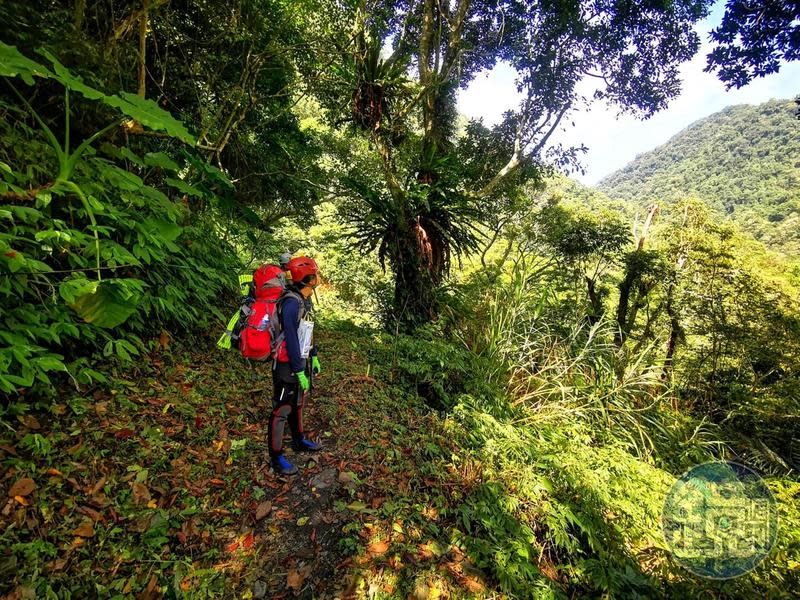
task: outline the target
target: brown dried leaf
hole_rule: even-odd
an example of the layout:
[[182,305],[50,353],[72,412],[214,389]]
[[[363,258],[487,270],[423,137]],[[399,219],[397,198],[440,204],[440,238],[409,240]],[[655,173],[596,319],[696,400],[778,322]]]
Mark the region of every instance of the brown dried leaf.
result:
[[75,508],[80,513],[85,515],[92,519],[95,522],[104,520],[103,516],[97,511],[89,507],[85,506],[79,506]]
[[77,536],[84,537],[94,537],[93,525],[93,521],[90,519],[85,519],[72,533]]
[[21,478],[14,483],[9,491],[9,497],[22,496],[26,496],[32,493],[37,487],[36,483],[31,478]]
[[107,479],[104,475],[88,492],[88,496],[93,496],[101,490],[105,484]]
[[33,430],[37,430],[41,429],[41,425],[35,417],[31,415],[18,415],[17,417],[20,422],[26,427]]
[[257,506],[255,516],[256,521],[259,521],[265,517],[271,512],[272,508],[272,503],[269,501],[264,501]]
[[150,493],[146,485],[139,483],[133,483],[132,487],[134,502],[137,506],[142,506],[146,505],[151,499]]
[[380,555],[384,553],[388,550],[390,544],[388,540],[380,540],[372,543],[367,547],[367,552],[372,555]]
[[302,589],[304,581],[308,576],[308,571],[305,569],[298,570],[292,569],[288,572],[287,579],[287,586],[296,592],[300,591]]

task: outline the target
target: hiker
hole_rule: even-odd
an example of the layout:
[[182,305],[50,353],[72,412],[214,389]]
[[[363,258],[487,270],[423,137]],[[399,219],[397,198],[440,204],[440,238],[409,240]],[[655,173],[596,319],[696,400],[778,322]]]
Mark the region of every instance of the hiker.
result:
[[320,362],[312,342],[313,324],[308,318],[307,302],[318,282],[318,269],[314,260],[307,257],[299,257],[290,260],[286,266],[291,279],[278,303],[276,311],[281,339],[277,347],[273,369],[273,407],[268,427],[268,436],[270,460],[275,473],[285,475],[297,474],[298,469],[283,456],[283,435],[287,421],[292,435],[292,448],[299,452],[314,452],[321,449],[321,445],[306,438],[304,433],[303,412],[306,395],[311,386],[310,378],[320,372]]
[[289,251],[282,253],[279,257],[279,265],[283,272],[283,276],[284,286],[287,282],[291,277],[288,267],[288,263],[292,260],[292,255]]

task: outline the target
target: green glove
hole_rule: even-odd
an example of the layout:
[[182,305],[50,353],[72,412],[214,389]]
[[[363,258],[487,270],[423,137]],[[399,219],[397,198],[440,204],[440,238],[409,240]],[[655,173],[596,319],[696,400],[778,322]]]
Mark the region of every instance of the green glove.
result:
[[321,371],[321,367],[320,362],[318,356],[313,356],[312,359],[312,372],[315,374],[319,374]]
[[308,391],[310,387],[310,384],[305,372],[294,373],[297,378],[303,391]]

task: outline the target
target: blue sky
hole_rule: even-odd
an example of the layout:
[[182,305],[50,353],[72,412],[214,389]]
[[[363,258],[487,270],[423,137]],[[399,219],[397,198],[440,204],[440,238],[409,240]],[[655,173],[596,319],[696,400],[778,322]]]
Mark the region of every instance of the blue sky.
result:
[[[638,155],[662,144],[691,123],[733,104],[756,104],[775,98],[790,98],[800,94],[800,61],[783,65],[779,73],[758,79],[741,89],[726,91],[724,85],[712,74],[703,72],[710,45],[707,41],[709,31],[718,25],[722,17],[725,2],[718,2],[707,19],[697,24],[696,29],[704,42],[696,57],[681,67],[683,85],[681,94],[667,108],[644,122],[628,115],[617,116],[617,110],[597,101],[587,109],[573,114],[572,119],[566,119],[566,128],[558,132],[557,141],[570,145],[585,144],[589,149],[582,159],[586,174],[575,173],[571,175],[586,184],[593,184],[612,172],[624,166]],[[507,65],[500,65],[476,78],[468,88],[459,94],[459,111],[471,118],[483,117],[485,124],[498,123],[504,111],[516,108],[518,97],[514,84],[515,72]]]

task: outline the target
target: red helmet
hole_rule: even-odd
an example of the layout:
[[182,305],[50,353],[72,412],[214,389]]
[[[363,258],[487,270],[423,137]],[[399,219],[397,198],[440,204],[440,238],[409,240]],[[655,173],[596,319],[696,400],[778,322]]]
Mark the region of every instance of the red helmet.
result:
[[297,284],[303,283],[309,285],[317,285],[318,268],[316,262],[312,259],[304,256],[295,258],[289,261],[286,267],[290,272],[292,281]]

